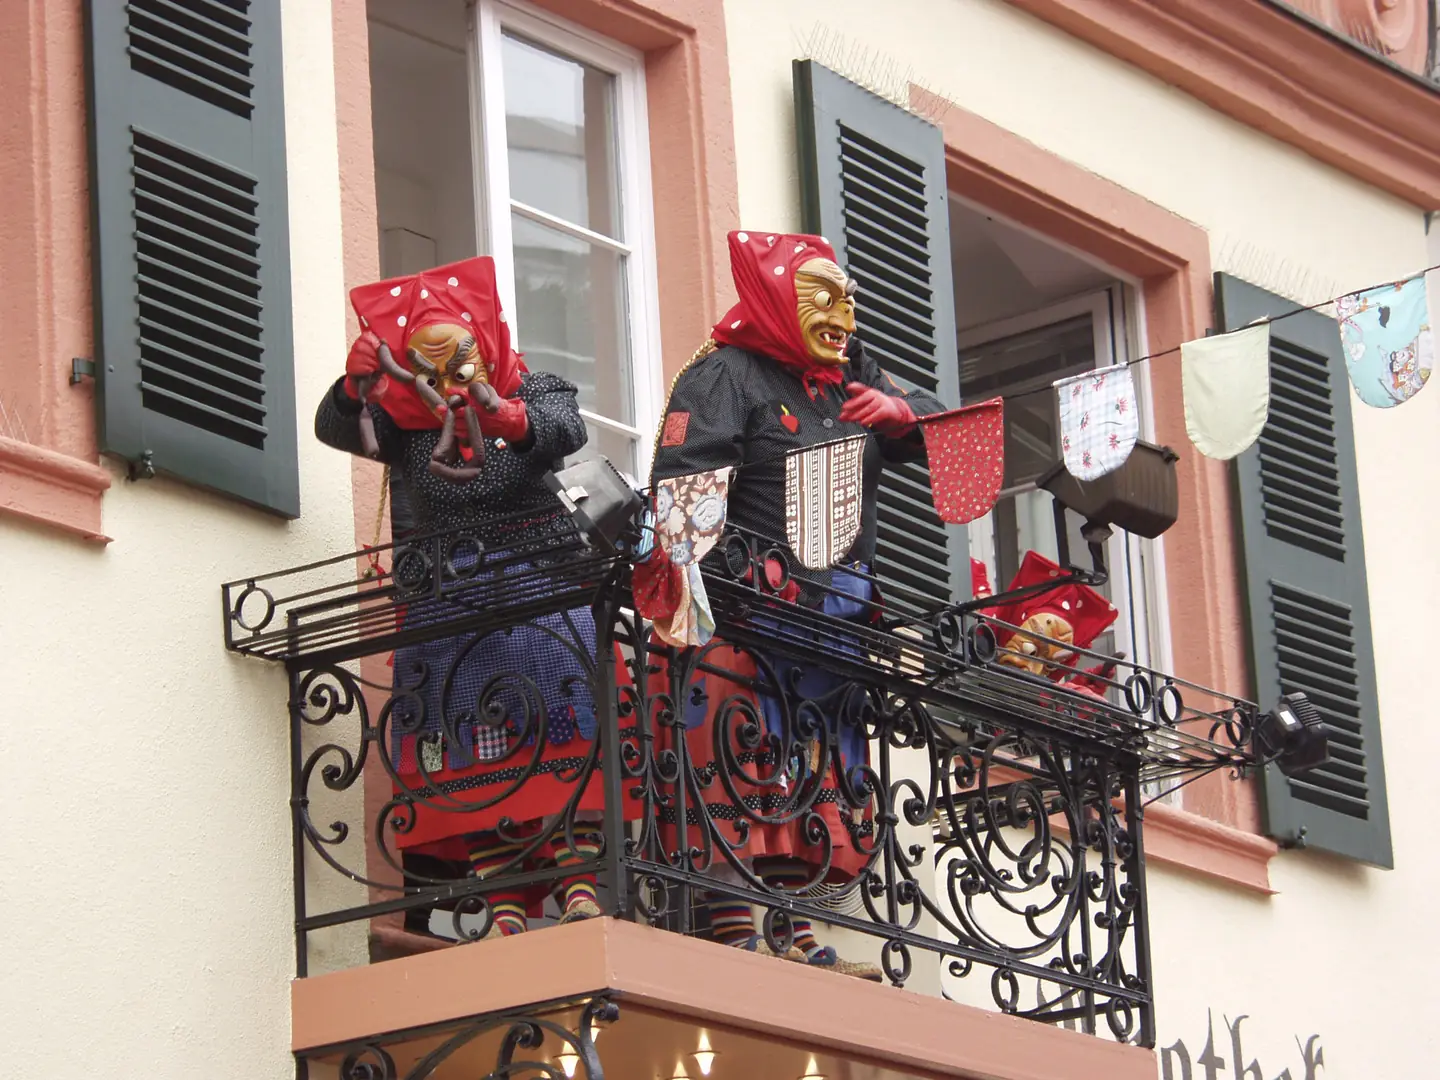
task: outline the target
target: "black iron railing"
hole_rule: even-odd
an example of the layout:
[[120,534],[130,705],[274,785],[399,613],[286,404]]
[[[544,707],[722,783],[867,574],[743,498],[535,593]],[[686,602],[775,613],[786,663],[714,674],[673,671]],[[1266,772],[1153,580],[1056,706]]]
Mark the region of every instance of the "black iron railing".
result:
[[[799,917],[857,931],[889,982],[904,985],[924,957],[939,967],[947,995],[1149,1046],[1153,1033],[1142,820],[1147,798],[1212,769],[1255,765],[1256,705],[1122,660],[1083,691],[1010,663],[994,641],[1007,635],[972,604],[889,594],[887,607],[845,591],[842,618],[815,605],[838,590],[807,586],[807,605],[788,600],[784,545],[732,531],[706,561],[704,575],[717,635],[706,647],[679,649],[659,643],[634,612],[629,560],[587,545],[564,517],[542,520],[508,517],[472,531],[433,536],[223,586],[229,648],[284,664],[289,671],[299,974],[305,974],[308,936],[323,928],[404,911],[411,927],[459,939],[485,937],[494,927],[493,897],[524,891],[536,904],[584,871],[597,875],[601,911],[686,933],[706,933],[705,901],[724,896],[752,904],[769,947],[782,954]],[[535,681],[501,669],[467,677],[476,653],[539,621],[575,666],[557,696],[583,705],[563,731]],[[412,839],[436,823],[480,814],[510,847],[504,863],[477,879],[458,855],[416,854]],[[804,859],[805,879],[774,885],[748,859],[756,835],[783,829]],[[552,813],[537,824],[521,808],[528,785],[549,784]],[[395,651],[394,668],[366,675],[355,661]],[[559,847],[586,856],[561,866],[548,856]],[[356,559],[381,568],[357,585]],[[587,850],[578,838],[598,831],[604,842]]]

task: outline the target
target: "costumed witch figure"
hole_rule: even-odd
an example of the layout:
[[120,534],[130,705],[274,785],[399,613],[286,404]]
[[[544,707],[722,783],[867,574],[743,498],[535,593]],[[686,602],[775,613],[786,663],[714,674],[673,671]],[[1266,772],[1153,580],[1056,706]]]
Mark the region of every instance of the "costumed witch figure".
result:
[[[518,551],[563,527],[563,510],[542,479],[587,442],[574,385],[552,374],[528,371],[512,345],[496,288],[493,260],[482,257],[355,289],[350,296],[363,331],[350,350],[345,374],[320,401],[315,434],[330,446],[381,461],[402,474],[416,534],[458,529],[478,539],[505,574],[524,574],[531,566]],[[465,635],[396,649],[388,747],[402,822],[395,839],[402,852],[469,863],[476,877],[571,865],[594,856],[602,846],[597,822],[604,799],[597,775],[580,791],[575,781],[590,753],[597,720],[590,688],[596,645],[591,610],[580,608],[481,636]],[[550,890],[544,887],[489,894],[489,937],[523,932]],[[598,916],[593,874],[579,873],[561,880],[561,921]],[[449,555],[457,576],[475,575],[479,554],[467,543]],[[414,604],[401,615],[406,630],[439,620],[433,605]]]
[[[1080,650],[1089,650],[1097,639],[1117,621],[1118,611],[1103,595],[1087,585],[1069,582],[1016,600],[981,609],[981,613],[1009,626],[996,627],[997,645],[1001,651],[997,663],[1042,676],[1075,693],[1103,698],[1123,653],[1082,671],[1077,666]],[[1037,587],[1063,576],[1059,565],[1033,550],[1026,552],[1007,592]],[[976,597],[992,596],[985,566],[972,560],[972,583]]]
[[[703,808],[690,807],[682,830],[675,809],[662,809],[662,836],[708,851],[707,830],[773,891],[810,898],[854,880],[876,851],[869,789],[862,777],[869,746],[857,702],[836,675],[712,639],[713,622],[696,562],[715,545],[726,520],[741,531],[788,549],[786,569],[766,559],[762,568],[773,595],[854,623],[873,623],[880,611],[868,574],[876,551],[876,489],[885,462],[924,459],[925,447],[916,416],[942,412],[941,402],[922,392],[903,393],[863,354],[855,335],[856,287],[823,237],[734,231],[728,240],[738,300],[672,386],[652,468],[658,549],[635,569],[636,602],[664,642],[691,652],[678,706]],[[763,954],[774,954],[757,930],[751,907],[713,892],[708,907],[716,940]],[[816,939],[811,923],[796,918],[786,959],[878,981],[883,974],[875,964],[846,961]],[[815,705],[824,713],[825,738],[803,734]],[[670,668],[658,662],[651,693],[665,692]],[[796,504],[829,507],[840,504],[839,513],[808,514]],[[662,724],[656,741],[673,746],[674,726]],[[764,726],[767,738],[741,737],[746,727]],[[715,859],[709,866],[723,880],[727,860]],[[795,715],[799,698],[809,702],[806,721]]]

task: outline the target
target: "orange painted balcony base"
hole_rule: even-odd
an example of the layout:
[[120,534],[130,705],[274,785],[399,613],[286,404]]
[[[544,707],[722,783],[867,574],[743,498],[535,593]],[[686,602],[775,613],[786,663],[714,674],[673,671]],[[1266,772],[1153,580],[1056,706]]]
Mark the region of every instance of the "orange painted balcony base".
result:
[[[697,1049],[697,1028],[705,1028],[717,1057],[715,1074],[763,1080],[792,1080],[804,1072],[813,1053],[818,1073],[832,1077],[855,1076],[851,1062],[867,1063],[864,1075],[877,1080],[948,1077],[1007,1080],[1151,1080],[1157,1072],[1153,1052],[1024,1020],[613,919],[598,919],[297,980],[292,987],[292,1048],[313,1061],[338,1060],[337,1047],[415,1029],[424,1033],[386,1045],[402,1068],[444,1038],[443,1028],[474,1017],[572,1001],[605,991],[620,1005],[620,1019],[596,1040],[606,1076],[618,1080],[673,1075],[677,1062]],[[464,1059],[454,1058],[435,1077],[483,1075],[472,1066],[495,1048],[477,1039]],[[573,1023],[575,1009],[560,1006],[558,1022]]]

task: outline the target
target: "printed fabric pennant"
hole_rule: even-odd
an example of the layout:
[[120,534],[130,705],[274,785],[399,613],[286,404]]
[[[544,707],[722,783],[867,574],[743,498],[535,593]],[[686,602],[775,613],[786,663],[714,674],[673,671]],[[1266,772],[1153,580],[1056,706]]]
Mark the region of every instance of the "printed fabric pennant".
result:
[[1182,381],[1186,431],[1199,453],[1216,460],[1230,460],[1255,443],[1267,421],[1270,395],[1270,325],[1264,324],[1181,344]]
[[1404,281],[1380,286],[1341,297],[1336,303],[1349,376],[1358,396],[1366,405],[1388,409],[1409,400],[1426,384],[1433,366],[1433,345],[1428,313],[1425,276],[1420,275]]
[[1132,377],[1127,365],[1121,364],[1056,381],[1063,453],[1067,470],[1079,480],[1094,480],[1119,468],[1128,458],[1138,437],[1139,427]]
[[699,562],[715,545],[724,530],[727,514],[728,484],[732,468],[726,468],[660,480],[655,485],[655,516],[657,541],[675,565],[684,566]]
[[841,561],[853,546],[860,532],[862,479],[862,458],[867,436],[857,435],[840,441],[791,452],[786,457],[785,512],[788,544],[801,564],[810,569],[826,569]]
[[978,404],[920,418],[919,422],[925,439],[933,500],[938,516],[947,523],[964,524],[983,516],[993,508],[1002,485],[1004,470],[1004,434],[1003,399],[998,397]]

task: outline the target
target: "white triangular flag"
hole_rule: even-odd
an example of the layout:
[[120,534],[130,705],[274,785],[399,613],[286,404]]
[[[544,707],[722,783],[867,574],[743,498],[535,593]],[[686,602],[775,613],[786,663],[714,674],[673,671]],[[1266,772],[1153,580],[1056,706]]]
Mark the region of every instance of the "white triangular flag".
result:
[[1260,435],[1268,415],[1270,391],[1269,359],[1270,327],[1268,323],[1185,343],[1181,347],[1182,382],[1187,435],[1202,455],[1219,460],[1230,460],[1251,446]]

